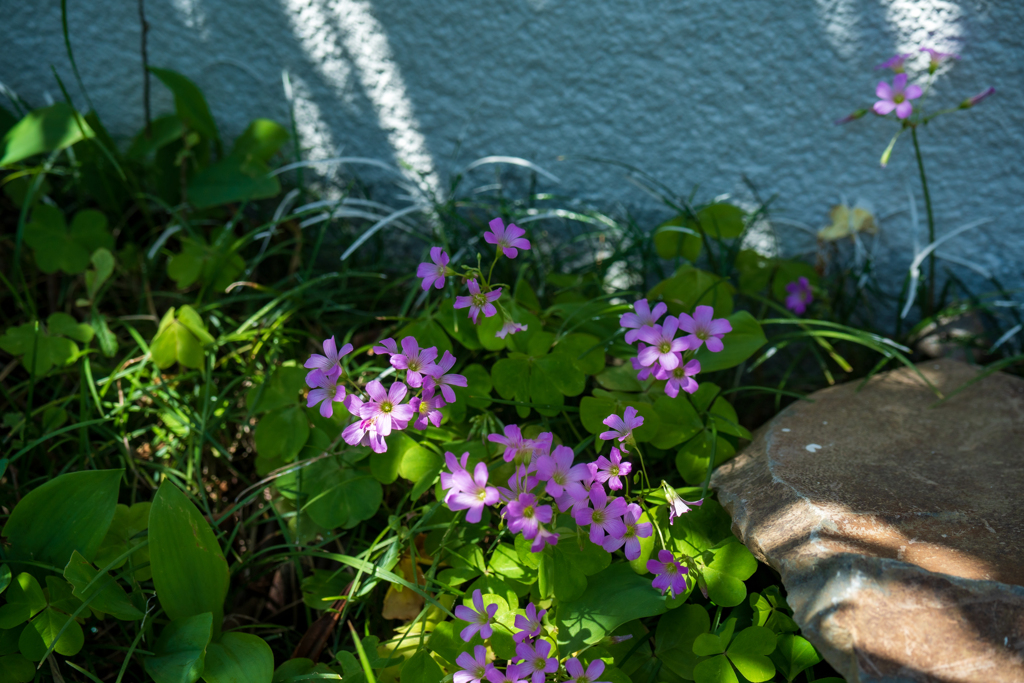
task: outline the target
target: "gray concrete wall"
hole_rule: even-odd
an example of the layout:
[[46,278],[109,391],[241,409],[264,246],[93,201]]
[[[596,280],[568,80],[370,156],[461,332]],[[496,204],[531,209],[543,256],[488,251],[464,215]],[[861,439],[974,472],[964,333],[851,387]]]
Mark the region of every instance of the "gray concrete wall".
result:
[[[900,140],[889,168],[877,164],[895,124],[872,117],[838,128],[832,121],[871,102],[879,73],[872,68],[893,53],[930,45],[962,53],[963,59],[940,72],[929,97],[933,104],[953,104],[992,85],[999,92],[976,109],[938,119],[921,132],[940,234],[979,217],[995,221],[951,242],[945,253],[974,261],[1016,287],[1024,286],[1024,172],[1024,4],[1019,0],[352,0],[148,0],[150,63],[187,73],[205,90],[226,138],[240,131],[250,117],[288,118],[281,73],[287,69],[293,83],[302,141],[312,159],[344,153],[404,160],[440,179],[481,155],[514,155],[530,158],[562,178],[557,190],[602,204],[651,211],[655,203],[625,179],[620,168],[558,157],[588,154],[636,165],[684,193],[697,183],[704,199],[724,193],[750,198],[741,178],[744,173],[766,197],[777,193],[776,215],[821,228],[839,197],[868,202],[879,215],[908,207],[908,187],[923,211],[909,137]],[[69,0],[71,39],[90,96],[112,132],[127,137],[143,123],[137,3],[91,3]],[[60,94],[48,69],[52,63],[69,84],[73,83],[61,36],[58,0],[0,1],[0,80],[35,104]],[[913,238],[908,211],[884,221],[879,253],[897,278],[911,259]],[[814,244],[797,228],[780,225],[784,249],[792,254]],[[170,109],[168,95],[154,83],[155,110]]]

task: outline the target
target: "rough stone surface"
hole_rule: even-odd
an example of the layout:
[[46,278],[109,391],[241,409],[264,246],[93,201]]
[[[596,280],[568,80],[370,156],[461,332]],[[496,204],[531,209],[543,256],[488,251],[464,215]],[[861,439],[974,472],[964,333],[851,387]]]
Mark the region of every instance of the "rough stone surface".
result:
[[[940,234],[981,217],[995,219],[938,249],[989,269],[1010,290],[1024,286],[1019,265],[1024,259],[1024,234],[1017,227],[1024,189],[1019,156],[1024,139],[1024,5],[1018,0],[731,0],[526,0],[494,2],[475,0],[147,0],[150,64],[182,71],[202,86],[226,138],[231,139],[256,115],[289,120],[281,73],[287,68],[296,94],[296,118],[303,145],[313,159],[343,154],[403,160],[443,178],[484,155],[517,155],[531,159],[562,178],[558,186],[542,179],[539,191],[589,199],[610,211],[623,204],[649,228],[667,217],[663,207],[626,179],[622,167],[580,160],[583,155],[639,166],[685,197],[696,184],[702,201],[724,192],[751,202],[744,174],[772,204],[772,215],[821,228],[840,197],[868,202],[883,219],[876,257],[893,274],[907,269],[915,237],[908,205],[908,186],[917,198],[918,245],[924,244],[923,208],[909,136],[900,138],[888,169],[877,163],[895,128],[872,117],[842,127],[832,121],[872,103],[881,61],[924,44],[963,54],[929,90],[934,103],[955,103],[992,85],[998,92],[973,111],[935,119],[920,135]],[[85,86],[111,132],[122,141],[143,126],[137,2],[68,2],[70,39]],[[63,98],[49,68],[54,65],[77,105],[85,105],[65,53],[58,0],[0,2],[0,80],[36,106]],[[779,220],[774,226],[788,255],[816,248],[813,237]],[[172,105],[161,84],[153,83],[154,112],[165,113]],[[467,188],[493,182],[493,168],[484,167],[466,177]],[[970,279],[972,270],[944,263]],[[903,277],[888,277],[898,289]],[[541,226],[557,232],[558,222]]]
[[[742,454],[717,470],[711,483],[733,518],[733,530],[757,556],[780,571],[795,617],[805,634],[849,681],[1017,682],[1024,680],[1024,513],[1024,380],[1000,372],[982,379],[934,408],[936,397],[913,371],[905,368],[880,375],[858,391],[858,382],[829,388],[811,395],[815,402],[796,402],[763,427]],[[940,390],[948,394],[975,376],[974,368],[948,358],[916,366]]]

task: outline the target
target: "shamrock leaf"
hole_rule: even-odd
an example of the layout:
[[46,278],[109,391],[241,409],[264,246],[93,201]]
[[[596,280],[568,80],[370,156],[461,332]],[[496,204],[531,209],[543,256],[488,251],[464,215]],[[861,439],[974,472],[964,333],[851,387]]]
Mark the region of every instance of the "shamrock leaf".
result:
[[[598,339],[587,335],[569,335],[556,342],[555,335],[548,332],[538,332],[530,337],[523,352],[510,352],[507,357],[496,362],[491,371],[495,389],[503,398],[517,400],[516,411],[523,419],[530,414],[531,407],[543,416],[554,416],[560,412],[566,396],[576,396],[583,392],[587,374],[595,374],[604,368],[603,350],[593,348]],[[599,354],[601,358],[594,357],[594,350]]]
[[703,568],[701,579],[706,583],[708,596],[718,606],[731,607],[739,605],[746,598],[746,587],[744,583],[757,569],[757,560],[747,548],[734,537],[730,537],[704,553],[703,558],[711,557],[711,561]]
[[736,676],[736,671],[749,683],[761,683],[775,677],[775,667],[768,655],[775,651],[776,637],[772,631],[763,627],[751,626],[732,637],[736,619],[729,619],[719,634],[705,633],[698,636],[693,645],[694,653],[703,657],[693,668],[693,677],[696,683],[736,683],[741,679]]
[[45,204],[39,204],[33,209],[31,222],[25,226],[25,243],[34,250],[37,265],[42,272],[49,274],[60,270],[68,274],[78,274],[88,267],[91,255],[98,249],[114,249],[114,239],[109,230],[105,214],[92,209],[80,210],[73,219],[69,231],[62,210]]
[[22,363],[28,371],[36,376],[43,375],[55,366],[63,366],[72,363],[79,356],[79,348],[68,336],[87,343],[95,334],[90,326],[78,323],[68,314],[57,312],[48,317],[46,327],[37,321],[10,328],[0,337],[0,348],[14,355],[23,356]]
[[776,650],[772,652],[770,658],[780,672],[791,682],[803,671],[821,661],[821,657],[811,643],[802,637],[792,634],[783,634],[778,637]]
[[175,318],[175,308],[170,308],[159,324],[157,333],[152,342],[150,349],[154,363],[161,369],[168,368],[176,362],[187,368],[201,368],[203,364],[203,347],[213,343],[214,339],[208,332],[200,316],[192,307],[185,305],[179,309]]
[[182,251],[169,259],[167,266],[168,275],[175,281],[179,289],[185,289],[198,282],[222,291],[244,270],[245,262],[236,251],[236,245],[231,228],[226,226],[212,233],[210,243],[198,235],[181,238]]

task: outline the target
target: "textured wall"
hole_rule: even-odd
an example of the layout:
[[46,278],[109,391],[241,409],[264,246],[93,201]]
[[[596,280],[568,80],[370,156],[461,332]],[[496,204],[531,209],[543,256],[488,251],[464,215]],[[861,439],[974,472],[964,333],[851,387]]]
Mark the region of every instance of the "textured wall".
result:
[[[963,59],[942,72],[931,90],[937,101],[954,104],[992,84],[999,92],[976,109],[937,120],[922,134],[940,233],[980,217],[996,220],[951,244],[946,253],[980,263],[1014,286],[1024,286],[1024,180],[1020,161],[1024,131],[1024,4],[1015,0],[458,0],[149,0],[150,63],[185,72],[203,87],[228,137],[256,115],[285,120],[288,111],[280,74],[287,69],[294,84],[301,135],[311,157],[354,154],[404,160],[441,178],[481,155],[502,154],[528,157],[562,177],[559,192],[649,212],[656,206],[615,167],[558,157],[584,154],[634,164],[683,192],[698,184],[705,199],[725,192],[749,198],[741,178],[744,173],[765,197],[777,194],[775,214],[820,227],[839,196],[869,202],[879,215],[908,207],[908,186],[918,197],[918,211],[924,218],[909,139],[900,139],[890,168],[880,169],[877,161],[893,130],[892,123],[868,119],[839,128],[831,121],[874,100],[875,66],[894,52],[929,44],[963,53]],[[127,136],[142,125],[138,19],[133,1],[97,4],[70,0],[71,41],[91,98],[113,133]],[[36,104],[60,95],[49,70],[50,63],[72,84],[60,31],[59,2],[0,0],[0,81]],[[913,253],[909,211],[883,222],[882,254],[891,268],[905,268]],[[784,246],[791,253],[811,246],[805,234],[783,226]],[[169,96],[155,83],[155,110],[170,109]]]

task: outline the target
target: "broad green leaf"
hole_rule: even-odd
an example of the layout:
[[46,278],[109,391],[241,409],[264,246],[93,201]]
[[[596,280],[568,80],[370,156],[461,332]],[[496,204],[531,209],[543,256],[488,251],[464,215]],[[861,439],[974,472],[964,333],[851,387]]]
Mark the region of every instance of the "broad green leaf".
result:
[[561,602],[574,600],[584,593],[588,585],[586,577],[597,573],[609,566],[611,559],[611,555],[585,537],[581,539],[565,534],[555,546],[546,546],[541,554],[538,567],[539,589],[542,595],[547,596],[552,595]]
[[702,239],[694,224],[681,214],[661,224],[653,234],[653,242],[659,257],[666,259],[673,259],[680,256],[691,262],[696,261],[702,248]]
[[726,653],[729,659],[743,677],[752,683],[760,683],[772,679],[775,674],[775,667],[771,660],[766,656],[774,651],[776,647],[776,634],[769,629],[757,626],[750,626],[737,634],[729,645]]
[[156,335],[152,341],[150,349],[154,363],[161,369],[166,369],[178,361],[183,367],[196,368],[203,368],[203,344],[187,326],[175,318],[175,308],[170,308],[161,321]]
[[50,335],[41,323],[37,331],[34,321],[19,326],[8,328],[0,338],[0,348],[9,353],[23,356],[22,363],[26,370],[38,377],[44,375],[55,366],[66,366],[78,358],[79,348],[71,339]]
[[164,627],[153,649],[156,655],[143,659],[146,672],[158,683],[195,683],[203,673],[207,649],[212,637],[214,616],[207,612],[190,617],[173,621]]
[[50,106],[32,111],[6,132],[0,143],[3,153],[0,157],[0,167],[16,163],[38,154],[64,149],[84,139],[94,137],[94,133],[84,118],[66,103],[58,102]]
[[413,439],[402,432],[393,432],[387,439],[388,451],[394,450],[401,455],[401,463],[399,467],[399,475],[411,482],[419,481],[422,477],[430,472],[439,471],[444,464],[443,457],[421,446]]
[[12,572],[10,568],[7,564],[0,564],[0,594],[3,594],[11,583],[12,579]]
[[756,294],[761,292],[765,289],[775,270],[775,260],[760,254],[756,251],[751,249],[745,249],[738,253],[734,262],[734,266],[739,275],[738,280],[739,290],[746,294]]
[[0,629],[12,629],[32,618],[47,606],[47,600],[40,585],[33,575],[26,573],[20,573],[12,582],[7,593],[7,604],[0,606]]
[[51,647],[56,653],[67,656],[77,655],[84,645],[84,634],[80,625],[68,615],[51,607],[47,607],[28,623],[19,638],[19,647],[22,654],[31,661],[40,662]]
[[696,683],[740,683],[733,668],[729,661],[725,655],[717,655],[698,662],[694,668],[693,672],[693,676]]
[[535,568],[524,565],[515,547],[507,543],[499,543],[492,553],[488,566],[489,570],[502,576],[517,581],[532,583],[536,580]]
[[146,129],[142,130],[133,140],[126,155],[130,160],[141,161],[157,150],[182,138],[185,132],[182,120],[175,113],[152,119],[148,137]]
[[322,611],[330,607],[332,602],[340,597],[345,590],[346,585],[351,581],[351,576],[345,571],[314,568],[313,572],[305,576],[301,583],[302,596],[305,604],[314,609]]
[[[45,592],[48,597],[49,606],[59,611],[71,614],[83,606],[82,601],[73,595],[73,587],[66,581],[55,575],[46,575],[45,580],[46,585]],[[80,614],[80,618],[85,619],[90,616],[90,611],[86,609]]]
[[90,256],[99,249],[113,250],[114,240],[107,226],[107,220],[103,213],[92,209],[81,210],[75,215],[69,231],[61,209],[40,203],[32,211],[32,221],[25,227],[25,242],[33,249],[38,267],[43,273],[52,273],[60,270],[69,274],[76,274],[86,270],[90,262]]
[[568,357],[573,366],[585,375],[597,375],[605,368],[605,355],[603,347],[597,337],[589,334],[574,333],[561,338],[552,350],[552,355],[564,355]]
[[744,229],[744,211],[738,207],[727,203],[715,203],[704,207],[699,211],[697,216],[702,228],[710,235],[715,238],[728,239],[739,237]]
[[172,93],[174,97],[177,116],[190,128],[212,140],[219,140],[216,124],[203,94],[196,84],[186,77],[174,71],[149,66],[149,71],[159,78]]
[[443,658],[450,667],[456,667],[456,661],[461,652],[471,652],[473,644],[480,644],[479,636],[474,636],[473,642],[467,643],[462,640],[459,634],[461,629],[456,625],[461,622],[445,621],[436,625],[427,642],[428,649]]
[[[508,357],[499,360],[492,366],[491,371],[494,387],[498,393],[503,399],[526,403],[530,403],[530,378],[531,372],[530,361],[525,355],[514,353]],[[528,417],[530,411],[529,406],[516,405],[517,414],[522,418]]]
[[[114,517],[107,533],[96,553],[94,560],[97,567],[105,567],[125,553],[128,549],[141,543],[144,539],[136,536],[148,528],[151,502],[134,503],[131,507],[120,504],[116,506]],[[149,563],[149,547],[147,546],[133,553],[130,557],[133,566],[140,566],[135,571],[135,580],[142,581],[152,578]],[[123,558],[111,569],[119,569],[128,562],[130,558]]]
[[271,683],[302,683],[306,681],[329,680],[332,676],[315,677],[311,674],[327,674],[336,676],[335,671],[325,664],[321,663],[314,664],[309,658],[293,658],[285,661],[274,673]]
[[83,323],[78,323],[71,315],[61,312],[57,312],[50,315],[47,319],[47,329],[53,335],[66,336],[81,342],[88,342],[93,338],[94,332],[90,326]]
[[370,470],[372,475],[382,484],[391,484],[399,477],[399,469],[402,462],[402,454],[395,449],[390,448],[385,453],[375,454],[370,458]]
[[710,630],[710,616],[703,606],[692,604],[686,604],[671,610],[659,620],[655,637],[655,644],[659,659],[675,673],[688,680],[693,679],[693,669],[700,657],[694,653],[694,643],[697,638]]
[[21,654],[12,654],[4,656],[0,656],[0,683],[29,683],[34,680],[36,670],[34,665]]
[[154,586],[161,605],[169,617],[174,621],[212,612],[214,636],[219,635],[229,576],[227,562],[212,530],[202,515],[183,493],[166,479],[161,485],[152,503],[149,523],[150,555]]
[[765,344],[767,340],[760,325],[752,315],[745,311],[739,311],[727,317],[733,329],[722,338],[724,349],[716,353],[712,353],[703,345],[695,357],[701,364],[702,373],[712,372],[734,367],[746,360]]
[[[672,524],[668,526],[670,536],[676,549],[689,556],[695,556],[713,547],[724,540],[733,537],[731,529],[731,518],[718,501],[708,496],[700,507],[692,507],[689,512],[674,519]],[[686,500],[696,500],[699,496],[700,488],[677,489],[678,494]]]
[[99,571],[76,551],[64,571],[64,576],[74,587],[74,596],[83,601],[89,601],[89,608],[99,612],[109,614],[120,620],[133,620],[142,619],[144,615],[129,599],[128,595],[109,573],[104,573],[104,577],[94,581]]
[[757,561],[747,548],[734,538],[707,551],[713,558],[703,571],[703,577],[707,583],[708,595],[712,602],[723,607],[732,607],[740,604],[746,597],[746,588],[743,582],[756,572]]
[[188,182],[188,200],[197,208],[202,209],[234,202],[242,202],[273,197],[280,193],[281,187],[277,177],[270,175],[270,170],[264,162],[255,159],[245,162],[240,161],[232,155],[196,173]]
[[259,118],[253,120],[242,134],[235,140],[231,156],[244,162],[255,160],[267,164],[273,156],[287,140],[289,135],[284,127],[272,120]]
[[458,374],[462,374],[467,380],[467,387],[453,387],[457,400],[455,405],[462,403],[471,407],[482,409],[488,408],[492,403],[489,396],[493,387],[493,383],[490,375],[484,366],[477,364],[472,364],[460,370]]
[[706,476],[707,470],[711,455],[712,445],[714,443],[715,459],[715,468],[735,455],[735,448],[729,441],[720,436],[716,439],[710,430],[706,430],[685,443],[676,454],[676,466],[686,483],[696,486],[702,484]]
[[77,550],[87,559],[93,558],[112,521],[117,503],[118,487],[124,470],[85,470],[61,475],[39,486],[24,497],[15,507],[2,532],[10,543],[9,558],[31,560],[63,568],[70,559],[73,551]]
[[263,383],[254,386],[246,393],[246,409],[252,413],[259,413],[283,407],[302,404],[299,394],[306,386],[305,377],[309,370],[293,365],[278,366]]
[[254,431],[254,440],[258,454],[264,458],[276,458],[286,463],[294,461],[309,437],[310,432],[308,419],[303,408],[298,404],[273,410],[260,418]]
[[[467,309],[453,309],[454,299],[446,298],[441,301],[434,316],[434,320],[440,324],[450,337],[468,349],[475,350],[482,348],[477,327],[468,318]],[[439,355],[443,355],[442,351]]]
[[373,516],[377,511],[383,499],[383,491],[379,482],[370,473],[347,466],[341,457],[335,456],[318,461],[309,466],[303,480],[304,491],[308,496],[302,509],[315,522],[325,528],[352,528]]
[[198,282],[209,286],[218,291],[222,291],[232,283],[245,267],[245,262],[235,250],[235,239],[230,227],[226,226],[212,233],[210,243],[200,236],[186,237],[181,238],[182,251],[169,259],[167,266],[168,275],[175,281],[179,289],[185,289]]
[[633,392],[641,392],[642,386],[637,378],[637,371],[633,369],[630,363],[625,363],[621,365],[610,367],[598,374],[595,378],[597,382],[602,388],[610,391]]
[[219,641],[210,643],[207,647],[204,671],[201,678],[208,683],[271,683],[274,671],[274,657],[269,645],[259,636],[237,632],[224,633]]
[[444,676],[442,671],[426,650],[421,650],[408,659],[401,667],[401,683],[440,683]]
[[690,400],[683,396],[672,398],[664,394],[655,400],[654,408],[661,419],[661,427],[651,442],[654,447],[667,450],[676,446],[690,438],[703,429],[704,424]]
[[725,649],[721,639],[718,635],[710,633],[702,633],[697,636],[693,643],[692,649],[694,654],[698,656],[711,656],[724,653]]
[[783,634],[778,637],[775,650],[770,654],[770,659],[786,679],[791,682],[803,671],[821,661],[821,657],[811,643],[802,637],[794,634]]
[[214,343],[214,338],[208,333],[207,328],[200,315],[190,305],[182,305],[177,312],[177,319],[183,325],[196,337],[203,346]]
[[597,642],[623,624],[632,620],[664,613],[666,609],[664,597],[652,587],[649,578],[636,575],[627,563],[613,565],[587,579],[587,588],[578,598],[560,603],[557,613],[559,649],[564,652],[572,652]]
[[728,316],[733,310],[733,296],[735,289],[726,279],[686,265],[674,276],[661,282],[648,292],[647,298],[652,301],[662,299],[668,306],[669,311],[673,316],[684,312],[692,315],[697,305],[707,305],[713,307],[716,318]]
[[18,652],[18,640],[24,627],[23,625],[11,629],[0,629],[0,656],[13,654]]

